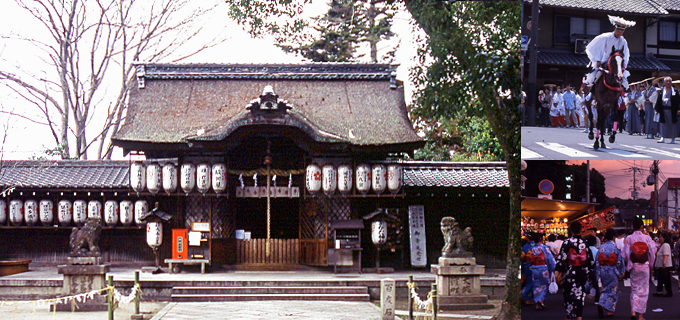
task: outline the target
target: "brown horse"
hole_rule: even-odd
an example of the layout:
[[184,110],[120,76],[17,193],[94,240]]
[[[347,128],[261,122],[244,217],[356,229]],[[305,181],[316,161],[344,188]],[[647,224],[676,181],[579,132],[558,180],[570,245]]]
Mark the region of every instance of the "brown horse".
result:
[[[591,140],[595,139],[593,149],[606,148],[604,141],[605,125],[605,119],[610,112],[611,108],[617,109],[618,100],[623,91],[621,84],[623,77],[623,64],[624,56],[622,50],[616,50],[612,45],[612,51],[607,63],[602,70],[602,74],[595,82],[591,91],[593,99],[597,104],[597,120],[595,120],[595,125],[597,130],[595,136],[593,136],[593,119],[592,112],[589,112],[590,125],[588,138]],[[614,142],[618,121],[616,121],[609,140],[610,144]],[[589,111],[592,111],[590,105],[588,105]]]

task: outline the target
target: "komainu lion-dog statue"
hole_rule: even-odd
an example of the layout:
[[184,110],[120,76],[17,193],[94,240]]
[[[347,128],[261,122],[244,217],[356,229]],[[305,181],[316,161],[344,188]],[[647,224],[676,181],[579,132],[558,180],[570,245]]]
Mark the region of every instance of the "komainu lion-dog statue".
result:
[[441,221],[441,230],[443,234],[445,244],[442,250],[442,257],[448,257],[446,258],[465,256],[470,256],[473,249],[473,242],[474,240],[471,233],[471,228],[467,227],[462,233],[454,217],[444,217]]
[[70,252],[69,256],[74,257],[93,257],[100,256],[100,251],[98,244],[102,226],[101,225],[101,219],[89,219],[83,227],[79,229],[74,227],[72,230],[70,237]]

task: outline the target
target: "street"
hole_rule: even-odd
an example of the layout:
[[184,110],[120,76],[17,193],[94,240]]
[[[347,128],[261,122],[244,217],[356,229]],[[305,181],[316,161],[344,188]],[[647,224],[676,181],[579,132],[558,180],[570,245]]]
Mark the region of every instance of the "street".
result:
[[644,136],[636,135],[629,135],[625,132],[616,134],[616,140],[613,144],[608,142],[609,136],[605,136],[606,149],[593,150],[594,140],[589,140],[583,128],[556,128],[534,127],[521,127],[521,158],[525,160],[618,160],[626,159],[631,160],[675,160],[680,159],[680,137],[675,144],[669,144],[668,138],[665,144],[657,143],[657,139],[648,139]]
[[[647,305],[647,311],[644,315],[644,319],[680,319],[680,295],[677,284],[677,276],[673,276],[672,282],[672,286],[674,293],[674,297],[658,297],[651,294],[657,291],[655,282],[650,282],[650,293]],[[562,290],[554,294],[548,294],[545,303],[546,309],[539,311],[535,310],[535,306],[522,306],[522,320],[535,319],[539,320],[552,319],[564,319],[565,315],[563,300]],[[616,308],[615,315],[605,319],[630,319],[630,294],[631,290],[630,286],[624,285],[624,281],[619,281],[619,299]],[[583,319],[599,319],[597,308],[594,304],[594,300],[586,298],[583,314]]]

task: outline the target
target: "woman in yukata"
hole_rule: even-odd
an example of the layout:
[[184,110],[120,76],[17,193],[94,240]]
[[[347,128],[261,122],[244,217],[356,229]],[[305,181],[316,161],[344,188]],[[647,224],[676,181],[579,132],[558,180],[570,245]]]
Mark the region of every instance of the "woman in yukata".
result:
[[650,237],[642,232],[644,229],[644,224],[641,218],[633,218],[633,227],[634,233],[626,238],[622,254],[624,260],[626,264],[625,269],[630,272],[631,284],[631,294],[630,298],[631,304],[631,319],[644,320],[644,314],[646,311],[649,292],[650,272],[650,265],[653,265],[655,257],[656,245]]
[[598,313],[600,318],[604,318],[605,314],[609,317],[613,316],[615,311],[618,298],[618,281],[623,278],[625,271],[624,261],[620,251],[616,246],[614,239],[616,235],[616,231],[610,228],[605,234],[604,239],[605,243],[600,246],[596,261],[596,272],[602,284],[598,308]]
[[533,293],[536,309],[537,310],[545,309],[544,302],[548,291],[548,287],[550,279],[550,275],[554,272],[555,266],[555,261],[550,248],[543,243],[543,235],[539,233],[534,233],[533,238],[536,244],[531,250],[532,259],[533,265],[532,264]]
[[587,248],[585,240],[580,235],[583,227],[581,223],[577,221],[570,224],[570,230],[573,236],[564,241],[556,260],[556,281],[559,283],[563,282],[563,291],[564,303],[566,314],[566,319],[582,320],[582,316],[585,296],[585,285],[589,280],[595,278],[595,263],[591,251]]

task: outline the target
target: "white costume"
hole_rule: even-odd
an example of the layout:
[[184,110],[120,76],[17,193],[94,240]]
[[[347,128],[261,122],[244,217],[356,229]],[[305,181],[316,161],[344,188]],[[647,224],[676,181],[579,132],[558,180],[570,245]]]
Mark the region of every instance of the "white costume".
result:
[[[612,46],[617,50],[622,50],[624,55],[624,68],[627,68],[630,57],[630,53],[626,39],[622,35],[618,38],[614,36],[615,31],[601,34],[593,39],[586,47],[586,53],[590,61],[591,62],[587,65],[594,68],[593,72],[588,74],[585,81],[588,85],[594,83],[596,75],[597,62],[600,62],[602,67],[606,65],[612,52]],[[618,17],[609,16],[610,22],[614,25],[616,29],[621,29],[625,30],[626,27],[634,26],[636,23],[632,21],[628,21]],[[623,73],[623,78],[622,85],[627,89],[629,88],[627,78],[630,74],[627,69]]]

